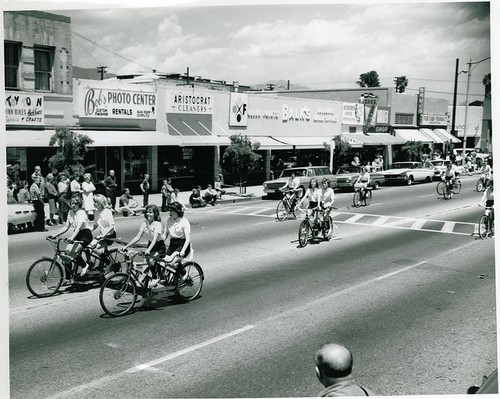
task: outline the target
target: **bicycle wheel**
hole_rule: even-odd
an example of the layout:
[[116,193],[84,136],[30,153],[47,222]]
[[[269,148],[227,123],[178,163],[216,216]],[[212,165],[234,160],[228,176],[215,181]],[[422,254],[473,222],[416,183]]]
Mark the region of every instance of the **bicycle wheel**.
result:
[[307,219],[303,221],[302,221],[299,227],[299,234],[298,232],[299,243],[300,247],[304,247],[307,245],[309,238],[310,232],[310,228],[308,220]]
[[64,274],[63,269],[60,263],[50,258],[43,258],[34,262],[29,268],[26,275],[26,284],[29,291],[36,297],[48,297],[54,295],[59,289],[63,281]]
[[452,194],[452,190],[449,187],[445,186],[444,193],[443,195],[445,200],[447,200],[451,199]]
[[106,274],[109,273],[119,273],[122,269],[122,264],[125,263],[125,258],[123,253],[117,250],[119,248],[113,248],[108,250],[106,260],[101,259],[98,270],[99,270]]
[[324,218],[322,226],[322,232],[324,239],[329,240],[332,238],[333,232],[333,221],[331,217],[329,216],[328,216]]
[[485,187],[484,186],[484,182],[482,178],[481,178],[477,181],[476,186],[476,191],[481,192],[483,191]]
[[488,216],[484,215],[480,218],[478,229],[479,236],[483,239],[487,237],[488,236],[489,228],[489,220]]
[[284,221],[286,218],[288,213],[287,206],[286,206],[284,201],[282,199],[278,204],[276,210],[276,216],[279,221]]
[[367,190],[366,192],[365,190],[364,202],[365,206],[369,205],[371,202],[372,197],[372,193],[371,190]]
[[444,181],[440,181],[436,186],[436,190],[439,195],[443,195],[444,197],[445,183]]
[[360,191],[356,191],[354,194],[353,199],[353,205],[357,208],[359,208],[361,205],[361,193]]
[[113,275],[112,275],[106,279],[100,289],[99,298],[102,309],[109,315],[113,317],[117,317],[127,314],[132,309],[136,302],[137,298],[137,289],[135,283],[127,273],[118,273]]
[[181,266],[181,269],[177,271],[178,275],[177,288],[177,296],[181,299],[185,301],[190,301],[198,297],[202,289],[204,277],[203,271],[200,265],[193,261],[189,261]]
[[461,181],[457,180],[453,185],[452,190],[454,194],[459,194],[461,190],[462,186],[462,185]]

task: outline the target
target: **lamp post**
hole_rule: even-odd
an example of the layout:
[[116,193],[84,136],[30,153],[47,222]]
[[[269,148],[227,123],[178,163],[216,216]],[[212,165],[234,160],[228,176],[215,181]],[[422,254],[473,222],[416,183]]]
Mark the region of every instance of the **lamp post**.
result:
[[465,110],[464,123],[464,127],[463,148],[462,157],[465,158],[466,143],[467,137],[467,129],[468,115],[469,99],[470,79],[473,69],[471,70],[472,65],[474,64],[474,68],[480,63],[487,60],[491,58],[492,57],[488,57],[476,62],[472,62],[471,58],[468,64],[467,78],[466,99]]

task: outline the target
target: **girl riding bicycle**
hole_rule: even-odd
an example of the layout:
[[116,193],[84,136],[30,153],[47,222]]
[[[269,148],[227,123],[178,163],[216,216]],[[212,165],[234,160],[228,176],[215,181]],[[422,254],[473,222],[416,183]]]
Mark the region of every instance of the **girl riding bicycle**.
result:
[[489,180],[488,185],[481,199],[480,203],[477,204],[482,207],[484,203],[485,208],[491,208],[491,209],[489,213],[490,225],[494,220],[494,193],[493,180]]
[[[304,201],[305,199],[309,199],[308,212],[309,216],[316,210],[318,209],[321,199],[321,191],[318,186],[317,179],[313,177],[310,181],[309,186],[304,196],[300,200],[296,206],[296,208],[300,208],[300,206]],[[318,224],[318,212],[315,212],[314,218],[313,222],[315,226]]]
[[322,214],[322,219],[324,219],[330,215],[330,212],[334,202],[335,198],[333,189],[330,186],[330,181],[326,178],[324,178],[322,182],[321,195],[321,206],[324,211],[323,216]]
[[363,167],[360,172],[357,179],[354,184],[355,189],[356,188],[360,188],[362,191],[363,196],[364,194],[370,181],[370,173],[369,173],[367,168]]

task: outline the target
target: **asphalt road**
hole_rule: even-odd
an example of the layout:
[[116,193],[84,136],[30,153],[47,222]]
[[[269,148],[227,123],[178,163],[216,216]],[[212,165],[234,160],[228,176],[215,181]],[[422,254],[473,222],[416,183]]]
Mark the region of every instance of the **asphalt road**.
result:
[[[481,240],[472,234],[483,210],[476,205],[482,195],[474,191],[475,178],[465,178],[463,192],[446,202],[435,193],[435,183],[403,187],[383,187],[375,193],[370,207],[352,208],[352,193],[337,193],[335,216],[338,226],[333,239],[298,248],[297,235],[299,220],[276,221],[274,214],[277,200],[262,200],[191,210],[186,214],[192,224],[195,258],[203,267],[206,277],[201,297],[190,303],[180,304],[162,300],[154,301],[152,309],[140,309],[122,318],[108,318],[99,306],[98,289],[69,292],[45,299],[32,299],[24,283],[26,269],[37,256],[51,253],[42,233],[28,233],[9,236],[10,362],[10,393],[12,398],[105,398],[208,397],[293,397],[316,396],[322,388],[314,375],[313,355],[322,344],[335,340],[344,343],[354,352],[356,380],[382,395],[462,394],[497,366],[496,332],[494,239]],[[142,220],[138,217],[116,220],[120,237],[131,239]]]

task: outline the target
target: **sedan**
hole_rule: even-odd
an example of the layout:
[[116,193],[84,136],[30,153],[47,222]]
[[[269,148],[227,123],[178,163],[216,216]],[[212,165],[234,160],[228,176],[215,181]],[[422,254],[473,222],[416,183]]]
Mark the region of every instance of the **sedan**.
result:
[[[350,165],[345,165],[337,170],[336,176],[337,182],[337,186],[341,188],[354,189],[354,183],[357,179],[359,175],[359,167],[355,167]],[[370,180],[369,187],[372,187],[374,189],[378,189],[379,187],[385,180],[383,172],[370,172]]]
[[407,161],[405,162],[396,162],[391,165],[391,168],[382,172],[384,176],[386,183],[403,183],[409,185],[413,184],[415,182],[432,182],[434,174],[434,169],[423,167],[422,162],[412,161]]
[[31,227],[37,215],[32,204],[28,203],[11,203],[7,205],[7,221],[8,231],[13,231],[22,230]]

